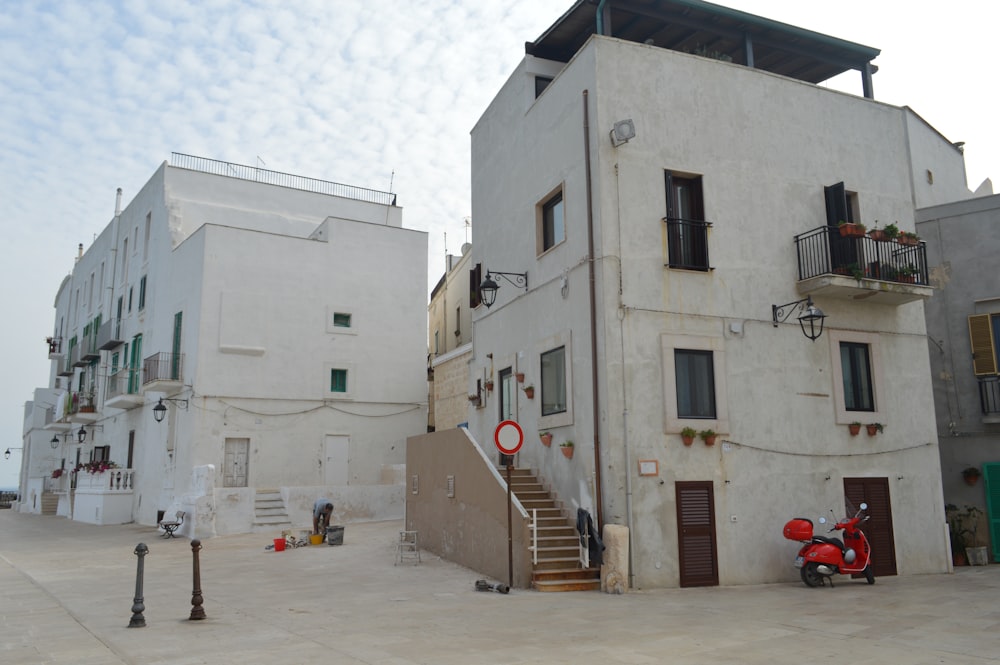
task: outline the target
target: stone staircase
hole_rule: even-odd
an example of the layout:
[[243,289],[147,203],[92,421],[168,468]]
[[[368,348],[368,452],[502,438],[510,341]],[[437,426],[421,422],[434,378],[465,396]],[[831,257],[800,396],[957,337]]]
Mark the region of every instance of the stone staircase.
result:
[[50,492],[43,492],[41,495],[41,515],[56,515],[59,501],[59,497],[57,494]]
[[288,528],[292,526],[280,493],[277,489],[261,489],[257,488],[255,498],[255,515],[253,525],[255,529],[275,529]]
[[546,592],[600,590],[600,568],[582,569],[579,558],[579,537],[574,522],[566,515],[529,469],[514,469],[511,478],[511,490],[528,512],[530,520],[533,514],[537,516],[538,526],[538,538],[537,563],[533,565],[532,585],[536,590]]

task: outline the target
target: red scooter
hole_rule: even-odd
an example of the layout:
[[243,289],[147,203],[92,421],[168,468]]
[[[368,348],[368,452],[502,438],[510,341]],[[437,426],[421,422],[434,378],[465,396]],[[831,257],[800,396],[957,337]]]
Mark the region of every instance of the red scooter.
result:
[[[871,568],[871,552],[869,542],[858,525],[868,520],[870,516],[861,517],[862,512],[869,506],[863,502],[854,517],[847,517],[835,523],[828,533],[837,530],[844,531],[843,542],[840,538],[814,535],[812,521],[805,518],[796,518],[786,523],[783,533],[786,539],[804,542],[793,564],[800,569],[801,580],[809,587],[823,586],[828,578],[833,588],[833,574],[863,574],[869,584],[874,584],[875,578]],[[818,522],[825,525],[826,519],[821,517]]]

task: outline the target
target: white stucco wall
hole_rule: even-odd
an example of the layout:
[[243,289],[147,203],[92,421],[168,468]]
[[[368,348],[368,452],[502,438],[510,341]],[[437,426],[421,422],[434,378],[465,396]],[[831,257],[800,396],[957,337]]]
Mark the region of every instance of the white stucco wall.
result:
[[[806,340],[794,323],[772,327],[770,306],[798,299],[795,236],[826,224],[823,187],[840,182],[857,195],[862,221],[914,230],[914,202],[939,195],[913,189],[913,169],[933,169],[941,197],[967,195],[958,152],[936,133],[910,126],[902,109],[739,66],[607,38],[592,38],[536,101],[524,93],[532,85],[530,57],[511,77],[473,130],[473,260],[493,269],[529,273],[529,294],[503,284],[493,309],[478,309],[470,381],[487,367],[517,366],[537,385],[541,352],[566,344],[571,394],[567,414],[541,419],[538,402],[519,392],[516,414],[528,436],[518,463],[536,468],[568,507],[592,507],[596,501],[588,291],[583,93],[587,90],[594,207],[600,457],[605,522],[625,524],[631,483],[633,570],[639,586],[675,586],[678,582],[674,481],[713,480],[720,582],[724,584],[792,580],[795,545],[781,538],[781,526],[791,516],[842,513],[844,477],[888,478],[898,573],[938,572],[948,567],[922,303],[891,306],[825,298],[817,303],[827,315],[827,332],[815,343]],[[685,448],[669,415],[673,398],[672,348],[713,348],[721,416],[711,424],[728,444]],[[702,176],[711,272],[666,269],[664,170]],[[864,339],[877,355],[877,419],[887,427],[876,439],[849,437],[836,379],[840,340]],[[564,195],[566,240],[540,256],[535,248],[535,208],[561,183]],[[495,398],[470,416],[470,431],[487,446],[498,417]],[[539,428],[577,443],[572,462],[537,441]],[[607,137],[614,121],[632,118],[638,136],[616,149]],[[659,476],[638,477],[637,460],[657,460]]]

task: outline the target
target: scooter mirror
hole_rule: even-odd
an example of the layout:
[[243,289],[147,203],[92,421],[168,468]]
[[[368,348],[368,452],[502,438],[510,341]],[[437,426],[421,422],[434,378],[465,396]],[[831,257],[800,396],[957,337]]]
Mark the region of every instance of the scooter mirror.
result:
[[863,502],[860,505],[861,510],[867,510],[868,506],[868,504]]
[[818,520],[820,524],[825,524],[827,521],[825,517],[819,517]]

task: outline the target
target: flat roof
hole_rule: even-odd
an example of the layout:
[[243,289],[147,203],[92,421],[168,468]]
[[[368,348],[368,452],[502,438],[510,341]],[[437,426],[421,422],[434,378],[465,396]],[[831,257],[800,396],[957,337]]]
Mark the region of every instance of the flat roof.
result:
[[[880,54],[880,50],[700,0],[606,0],[602,34],[630,41],[727,60],[811,83],[820,83],[851,69],[864,71],[869,62]],[[598,0],[577,0],[572,7],[536,40],[525,44],[526,54],[567,63],[597,29]]]

